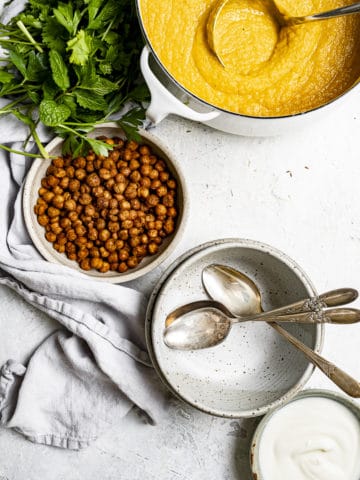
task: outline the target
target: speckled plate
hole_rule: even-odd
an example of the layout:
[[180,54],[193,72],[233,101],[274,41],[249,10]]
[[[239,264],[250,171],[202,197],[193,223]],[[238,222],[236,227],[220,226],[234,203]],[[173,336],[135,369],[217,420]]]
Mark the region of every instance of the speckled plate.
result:
[[[260,289],[265,310],[283,305],[317,293],[306,275],[297,264],[284,254],[267,245],[250,240],[228,239],[208,243],[192,250],[181,257],[166,271],[152,294],[147,313],[147,341],[155,368],[166,385],[178,396],[196,408],[211,414],[226,417],[247,417],[261,415],[290,399],[303,387],[313,372],[313,367],[302,354],[291,346],[265,323],[251,322],[235,325],[226,340],[217,347],[196,351],[179,351],[169,349],[162,340],[166,315],[180,305],[207,297],[201,282],[201,273],[204,267],[212,263],[222,263],[238,269],[253,279]],[[323,339],[323,325],[305,325],[289,324],[286,328],[294,335],[316,351],[321,351]]]
[[[167,165],[178,184],[177,206],[179,213],[175,232],[164,240],[156,255],[145,257],[137,267],[122,274],[114,272],[101,273],[95,270],[85,271],[80,268],[77,262],[69,260],[65,254],[57,252],[45,238],[45,229],[39,225],[34,209],[38,196],[38,191],[41,185],[41,180],[45,175],[51,161],[40,158],[34,161],[26,177],[23,194],[23,211],[27,229],[32,240],[41,255],[50,262],[64,265],[79,271],[96,280],[114,283],[121,283],[133,280],[153,270],[165,260],[174,250],[183,233],[188,214],[188,196],[185,181],[180,166],[172,153],[157,137],[141,129],[140,133],[144,143],[150,146],[155,153],[166,161]],[[124,133],[114,122],[98,126],[93,132],[89,133],[90,138],[102,135],[111,137],[116,136],[124,138]],[[48,153],[53,156],[60,155],[63,139],[57,136],[47,146]]]

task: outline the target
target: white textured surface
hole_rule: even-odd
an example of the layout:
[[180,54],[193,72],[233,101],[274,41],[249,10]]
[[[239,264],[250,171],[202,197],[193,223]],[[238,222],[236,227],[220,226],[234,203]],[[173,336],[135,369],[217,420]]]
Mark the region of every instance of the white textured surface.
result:
[[[188,182],[191,200],[190,219],[184,237],[173,256],[155,272],[132,284],[148,293],[167,264],[190,247],[209,240],[224,237],[247,237],[268,243],[282,250],[301,265],[313,281],[319,292],[338,287],[349,286],[360,289],[359,263],[360,253],[359,179],[360,175],[360,103],[351,106],[333,119],[328,119],[304,131],[283,137],[265,139],[237,137],[220,133],[176,118],[167,119],[153,132],[163,139],[178,156]],[[0,429],[0,480],[143,480],[248,480],[245,474],[246,430],[244,422],[214,418],[198,412],[173,399],[170,404],[168,417],[157,427],[144,426],[135,415],[131,415],[120,425],[115,425],[89,449],[79,453],[31,444],[16,433]],[[42,314],[29,307],[7,289],[0,288],[0,364],[9,358],[25,360],[42,339],[57,326]],[[358,378],[360,374],[359,350],[360,326],[332,327],[326,329],[324,355]],[[307,386],[335,389],[321,373],[316,372]]]

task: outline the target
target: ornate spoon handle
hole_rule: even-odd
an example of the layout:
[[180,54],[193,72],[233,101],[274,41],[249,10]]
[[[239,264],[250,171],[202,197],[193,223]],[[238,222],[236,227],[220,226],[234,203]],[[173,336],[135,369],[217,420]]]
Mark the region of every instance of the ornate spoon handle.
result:
[[[288,305],[271,310],[271,313],[284,315],[288,314],[304,312],[319,311],[324,308],[342,305],[352,302],[358,297],[358,291],[350,288],[343,288],[326,292],[318,296],[300,300]],[[264,316],[268,312],[264,312],[256,316]]]
[[360,383],[352,377],[332,363],[316,353],[311,349],[281,327],[275,323],[270,322],[269,325],[273,328],[288,341],[305,355],[311,363],[312,363],[317,367],[340,388],[346,393],[352,397],[356,398],[360,398]]
[[310,324],[319,323],[348,324],[360,322],[360,310],[356,309],[340,308],[335,308],[333,309],[323,310],[306,312],[281,315],[274,313],[273,311],[252,317],[247,317],[237,319],[238,322],[247,321],[288,322],[293,323],[305,323]]

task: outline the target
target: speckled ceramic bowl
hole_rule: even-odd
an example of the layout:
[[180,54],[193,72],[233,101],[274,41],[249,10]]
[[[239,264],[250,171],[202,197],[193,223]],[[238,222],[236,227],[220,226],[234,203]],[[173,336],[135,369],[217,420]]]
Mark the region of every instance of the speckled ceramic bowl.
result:
[[[23,195],[23,209],[26,225],[30,236],[34,244],[42,256],[50,262],[61,264],[77,270],[97,280],[113,283],[121,283],[133,280],[151,271],[164,261],[172,252],[175,248],[182,235],[188,213],[188,197],[184,178],[178,163],[168,148],[156,137],[146,131],[140,131],[143,141],[150,146],[157,155],[165,160],[178,185],[177,205],[179,213],[175,232],[164,240],[156,255],[145,257],[137,267],[122,274],[115,272],[101,273],[95,270],[86,271],[81,270],[77,262],[69,260],[65,254],[58,253],[45,238],[45,229],[38,224],[34,209],[38,196],[38,190],[41,185],[41,180],[45,175],[47,169],[51,161],[40,158],[35,160],[30,169],[26,178]],[[105,124],[96,128],[89,136],[94,137],[105,135],[111,137],[115,136],[124,137],[123,131],[115,124]],[[47,149],[50,155],[61,155],[62,138],[57,137],[48,144]]]
[[[259,460],[259,451],[262,435],[266,426],[270,423],[274,415],[286,405],[283,405],[269,412],[260,422],[255,430],[251,444],[250,455],[250,462],[253,478],[255,480],[266,480],[265,472],[262,472]],[[360,405],[344,395],[333,391],[318,389],[309,389],[299,393],[286,404],[287,404],[302,398],[313,397],[319,398],[320,397],[324,397],[339,402],[351,411],[358,419],[360,425]]]
[[[289,344],[265,323],[251,322],[234,325],[227,339],[218,346],[198,351],[179,351],[170,349],[162,342],[166,315],[180,305],[207,297],[201,282],[201,273],[204,267],[212,263],[226,264],[243,272],[253,279],[260,289],[264,310],[275,308],[315,294],[314,287],[300,267],[283,253],[269,246],[251,240],[229,239],[211,242],[196,248],[182,256],[166,271],[152,294],[147,313],[147,342],[154,365],[159,375],[172,392],[193,406],[210,414],[227,417],[247,417],[261,415],[290,399],[303,387],[311,375],[314,368],[303,355]],[[323,338],[323,325],[310,325],[290,324],[285,327],[294,335],[317,352],[321,350]]]

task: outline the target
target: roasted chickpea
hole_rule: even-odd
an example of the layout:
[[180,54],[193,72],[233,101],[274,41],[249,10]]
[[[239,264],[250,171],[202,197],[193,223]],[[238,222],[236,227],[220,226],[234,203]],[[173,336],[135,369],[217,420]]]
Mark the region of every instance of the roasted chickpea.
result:
[[160,200],[158,199],[160,198],[153,194],[150,194],[146,201],[148,206],[154,207],[158,204]]
[[162,202],[166,207],[173,207],[174,205],[174,199],[172,195],[168,194],[163,197]]
[[152,242],[150,243],[149,244],[147,248],[148,253],[151,255],[155,254],[157,253],[159,248],[157,244]]
[[150,174],[152,170],[151,166],[147,164],[143,164],[140,169],[141,174],[146,177],[150,177]]
[[99,270],[103,265],[103,261],[102,259],[97,257],[92,257],[90,261],[91,268]]
[[86,170],[82,168],[79,168],[75,170],[75,177],[80,181],[84,179],[87,175],[87,174]]
[[167,214],[167,209],[164,205],[160,204],[157,204],[155,208],[155,212],[157,216],[162,216]]
[[62,157],[58,157],[52,160],[52,165],[59,168],[63,168],[64,166],[64,159]]
[[176,189],[176,181],[172,179],[170,179],[167,183],[168,188],[171,189]]
[[99,239],[104,242],[105,242],[110,238],[111,234],[109,230],[105,229],[104,229],[99,232]]
[[55,242],[56,238],[56,234],[53,232],[48,232],[45,234],[45,238],[50,242]]
[[86,270],[84,271],[88,271],[91,270],[91,266],[90,261],[88,258],[86,258],[82,260],[79,265],[80,265],[81,269]]
[[74,192],[80,190],[80,181],[76,179],[71,179],[73,180],[70,180],[68,188],[71,192]]
[[129,257],[129,251],[125,249],[121,249],[118,254],[119,260],[122,261],[126,261]]
[[73,199],[69,199],[64,202],[64,208],[69,211],[75,211],[77,206],[76,203]]
[[59,216],[60,212],[61,211],[57,208],[53,207],[49,207],[47,210],[47,215],[50,217],[55,217]]
[[156,189],[156,193],[158,197],[162,197],[166,195],[167,193],[167,187],[162,185],[160,186]]
[[110,269],[110,265],[109,263],[104,261],[102,266],[99,269],[100,272],[103,273],[107,273]]
[[150,155],[151,152],[150,151],[149,147],[145,145],[141,145],[139,149],[140,154],[143,155]]
[[90,194],[88,193],[84,193],[80,196],[79,201],[81,205],[88,205],[92,202],[92,198]]
[[128,260],[127,261],[127,266],[130,268],[135,268],[139,263],[139,261],[137,257],[133,256],[131,258],[130,256]]
[[140,181],[140,184],[141,186],[146,188],[149,189],[151,185],[151,179],[148,177],[142,177]]
[[38,218],[38,223],[43,226],[46,226],[49,222],[49,217],[46,215],[39,215]]
[[125,273],[128,269],[128,267],[126,263],[125,262],[121,262],[119,265],[118,270],[119,273]]

